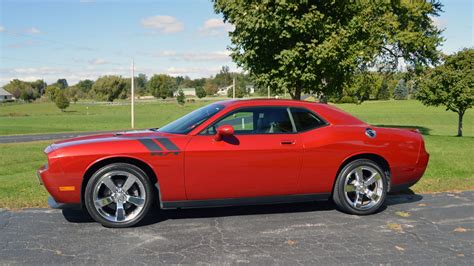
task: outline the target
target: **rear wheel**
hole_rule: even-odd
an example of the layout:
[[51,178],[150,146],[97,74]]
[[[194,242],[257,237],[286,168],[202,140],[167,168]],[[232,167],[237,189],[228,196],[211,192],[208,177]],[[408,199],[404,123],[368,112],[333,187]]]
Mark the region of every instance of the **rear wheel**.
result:
[[150,181],[144,172],[139,168],[133,165],[124,163],[115,163],[103,167],[96,172],[87,183],[84,197],[86,208],[93,219],[107,227],[129,227],[139,222],[147,213],[153,201],[153,194]]
[[373,161],[365,159],[358,159],[347,164],[340,172],[337,178],[336,183],[334,188],[333,199],[339,209],[350,214],[365,215],[374,213],[383,205],[387,192],[388,185],[386,176],[383,170]]

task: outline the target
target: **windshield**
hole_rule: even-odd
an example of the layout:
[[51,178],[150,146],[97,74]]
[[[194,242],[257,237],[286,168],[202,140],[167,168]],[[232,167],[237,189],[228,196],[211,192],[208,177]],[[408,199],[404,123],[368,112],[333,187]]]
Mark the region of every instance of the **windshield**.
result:
[[214,104],[209,105],[196,110],[172,122],[157,130],[157,131],[166,133],[181,134],[186,134],[223,109],[224,109],[224,105]]

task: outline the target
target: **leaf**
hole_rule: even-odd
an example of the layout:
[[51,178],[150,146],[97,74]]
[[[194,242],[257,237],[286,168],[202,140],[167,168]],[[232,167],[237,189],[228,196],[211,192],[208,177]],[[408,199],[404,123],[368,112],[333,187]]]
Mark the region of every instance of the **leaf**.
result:
[[395,212],[395,214],[401,217],[409,217],[411,216],[410,213],[402,211],[399,211]]
[[458,227],[453,230],[455,232],[463,233],[468,231],[468,229],[462,227]]
[[403,251],[406,250],[402,247],[395,245],[395,248],[399,251]]

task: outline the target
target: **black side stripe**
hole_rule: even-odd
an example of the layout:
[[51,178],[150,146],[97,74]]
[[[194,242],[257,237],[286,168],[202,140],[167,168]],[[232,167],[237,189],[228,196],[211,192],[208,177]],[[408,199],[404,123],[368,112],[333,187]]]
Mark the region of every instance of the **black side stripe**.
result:
[[161,152],[163,149],[156,143],[151,139],[137,139],[151,152]]
[[167,138],[156,138],[156,140],[168,150],[171,151],[180,151],[178,147],[172,142]]

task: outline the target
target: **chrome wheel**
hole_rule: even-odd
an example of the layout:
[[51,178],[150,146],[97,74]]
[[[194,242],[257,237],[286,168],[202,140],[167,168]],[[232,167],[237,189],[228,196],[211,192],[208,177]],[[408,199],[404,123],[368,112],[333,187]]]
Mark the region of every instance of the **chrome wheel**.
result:
[[131,173],[123,171],[112,171],[106,173],[100,177],[93,190],[93,204],[100,216],[108,221],[117,223],[124,223],[132,220],[138,216],[144,209],[146,198],[147,197],[145,187],[141,180],[138,177]]
[[348,173],[345,178],[344,187],[344,195],[347,203],[357,210],[367,210],[375,206],[381,201],[384,189],[384,183],[381,174],[378,170],[373,167],[363,165],[365,166],[359,166]]

